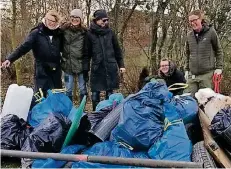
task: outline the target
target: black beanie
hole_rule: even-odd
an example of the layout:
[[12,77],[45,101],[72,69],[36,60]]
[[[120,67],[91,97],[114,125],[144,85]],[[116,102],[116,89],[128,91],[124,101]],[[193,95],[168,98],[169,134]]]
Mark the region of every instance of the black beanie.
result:
[[94,19],[95,20],[99,20],[103,18],[108,18],[107,12],[104,10],[99,10],[95,11],[93,15]]

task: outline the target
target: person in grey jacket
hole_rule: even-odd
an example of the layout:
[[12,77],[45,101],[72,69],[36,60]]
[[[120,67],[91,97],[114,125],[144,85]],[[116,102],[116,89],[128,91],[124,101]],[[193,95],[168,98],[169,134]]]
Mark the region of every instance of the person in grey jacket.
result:
[[204,19],[204,15],[203,11],[199,10],[194,10],[189,15],[189,22],[193,30],[187,35],[186,54],[185,77],[189,86],[185,92],[190,92],[193,96],[201,88],[212,88],[212,78],[213,74],[221,74],[223,67],[223,54],[220,42],[217,34],[215,30],[212,26],[207,24]]
[[78,85],[80,93],[80,100],[82,100],[83,96],[88,94],[87,93],[86,82],[84,79],[83,74],[83,67],[82,63],[83,61],[83,56],[87,54],[84,46],[85,44],[86,34],[87,30],[82,24],[83,20],[82,11],[79,9],[75,9],[71,11],[70,16],[70,21],[65,23],[64,22],[61,26],[61,30],[63,30],[63,50],[61,66],[65,74],[64,77],[65,84],[67,91],[67,96],[72,100],[73,95],[74,77],[78,77]]

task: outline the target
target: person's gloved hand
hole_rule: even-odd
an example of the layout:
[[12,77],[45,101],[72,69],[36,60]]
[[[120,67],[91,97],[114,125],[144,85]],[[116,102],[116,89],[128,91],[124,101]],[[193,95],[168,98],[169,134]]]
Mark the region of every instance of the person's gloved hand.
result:
[[189,77],[189,71],[185,71],[185,76],[184,76],[186,80],[187,81]]
[[83,71],[83,77],[85,82],[88,83],[89,79],[88,71]]
[[215,74],[219,75],[222,74],[222,69],[217,69],[214,71],[214,75]]

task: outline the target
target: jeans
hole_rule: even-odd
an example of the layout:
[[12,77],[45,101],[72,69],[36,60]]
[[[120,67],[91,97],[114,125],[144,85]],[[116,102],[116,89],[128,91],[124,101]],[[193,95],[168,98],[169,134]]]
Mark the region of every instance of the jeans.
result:
[[[92,92],[92,102],[93,110],[94,112],[97,105],[100,101],[100,91],[96,91],[98,92]],[[107,100],[112,93],[113,95],[113,90],[110,90],[106,91],[106,94],[105,99]]]
[[[72,98],[73,94],[74,80],[74,75],[70,75],[65,73],[64,76],[65,85],[67,90],[66,95],[71,98]],[[80,97],[81,101],[83,97],[85,95],[87,95],[87,93],[86,82],[84,81],[83,74],[79,74],[77,75],[78,79],[78,86],[80,93]]]

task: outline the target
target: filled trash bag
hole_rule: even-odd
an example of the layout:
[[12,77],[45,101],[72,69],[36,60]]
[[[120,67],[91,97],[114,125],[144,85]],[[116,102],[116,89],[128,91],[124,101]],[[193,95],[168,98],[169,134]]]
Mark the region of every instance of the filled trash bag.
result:
[[22,119],[15,115],[9,114],[1,118],[1,140],[0,138],[1,145],[1,149],[16,150],[20,150],[20,149],[26,138],[31,132],[33,129],[33,128],[29,126],[29,124]]
[[96,112],[102,111],[100,110],[107,108],[105,107],[109,107],[111,106],[115,107],[119,104],[121,103],[124,98],[122,94],[120,93],[115,93],[110,95],[108,100],[104,100],[100,102],[99,103],[96,107]]
[[[35,160],[32,165],[32,168],[61,168],[68,162],[66,161],[60,161],[49,158],[45,160],[41,159]],[[85,146],[81,145],[72,145],[67,147],[66,147],[59,153],[64,154],[76,154],[85,148],[86,148]]]
[[[33,152],[60,152],[63,143],[71,124],[71,121],[66,117],[61,114],[57,113],[50,113],[46,119],[41,122],[41,123],[38,127],[34,128],[33,132],[27,137],[22,147],[21,148],[22,151]],[[22,162],[23,169],[24,168],[30,167],[33,161],[30,159],[26,158],[22,158],[21,162]]]
[[230,127],[231,123],[231,108],[229,105],[228,107],[220,110],[214,117],[211,123],[210,128],[213,133],[218,135],[222,133],[227,129]]
[[167,87],[165,83],[161,81],[154,81],[146,84],[138,93],[131,96],[123,103],[122,111],[120,115],[120,119],[118,124],[112,132],[112,137],[117,141],[124,142],[129,145],[135,149],[140,150],[148,150],[151,145],[155,144],[158,140],[163,135],[164,119],[163,109],[162,102],[169,96],[169,92]]
[[221,138],[224,139],[220,141],[223,141],[227,144],[229,144],[225,147],[231,151],[231,106],[229,106],[225,108],[220,110],[214,117],[211,123],[210,128],[210,129],[214,135],[219,137],[221,140]]
[[120,115],[123,109],[123,103],[121,103],[113,109],[107,116],[102,119],[100,123],[99,123],[93,128],[89,131],[90,137],[91,135],[92,140],[95,140],[95,143],[101,141],[105,141],[109,139],[111,132],[116,126],[117,125],[119,121]]
[[48,117],[43,121],[42,121],[40,125],[33,130],[24,143],[25,144],[21,147],[22,151],[41,152],[59,152],[61,148],[67,133],[71,124],[71,121],[66,117],[61,114],[57,113],[49,113]]
[[94,112],[87,114],[88,118],[89,122],[90,120],[91,126],[91,130],[95,130],[94,129],[107,115],[112,111],[113,107],[112,105],[109,106],[104,108],[99,111]]
[[32,110],[28,117],[28,121],[31,126],[36,127],[45,119],[47,118],[49,113],[52,112],[59,113],[65,116],[67,118],[72,109],[73,105],[70,99],[63,93],[53,93],[50,91],[47,92],[49,93],[48,97],[41,102],[34,106]]
[[[107,142],[98,143],[94,145],[82,153],[91,156],[110,156],[114,157],[131,158],[138,158],[147,159],[149,158],[146,152],[135,152],[128,149],[119,143],[106,141]],[[77,162],[72,165],[72,168],[134,168],[130,166],[113,165],[109,164],[90,163],[88,162]]]
[[186,132],[184,124],[177,112],[175,108],[171,103],[165,102],[164,105],[164,110],[166,118],[165,121],[165,130],[163,135],[158,142],[151,147],[148,152],[149,156],[153,159],[158,160],[163,160],[184,161],[191,161],[192,145],[191,141],[190,141]]
[[171,99],[174,106],[176,107],[176,110],[179,114],[181,119],[182,117],[184,124],[193,123],[196,118],[198,110],[198,106],[197,102],[193,97],[189,96],[176,96]]

